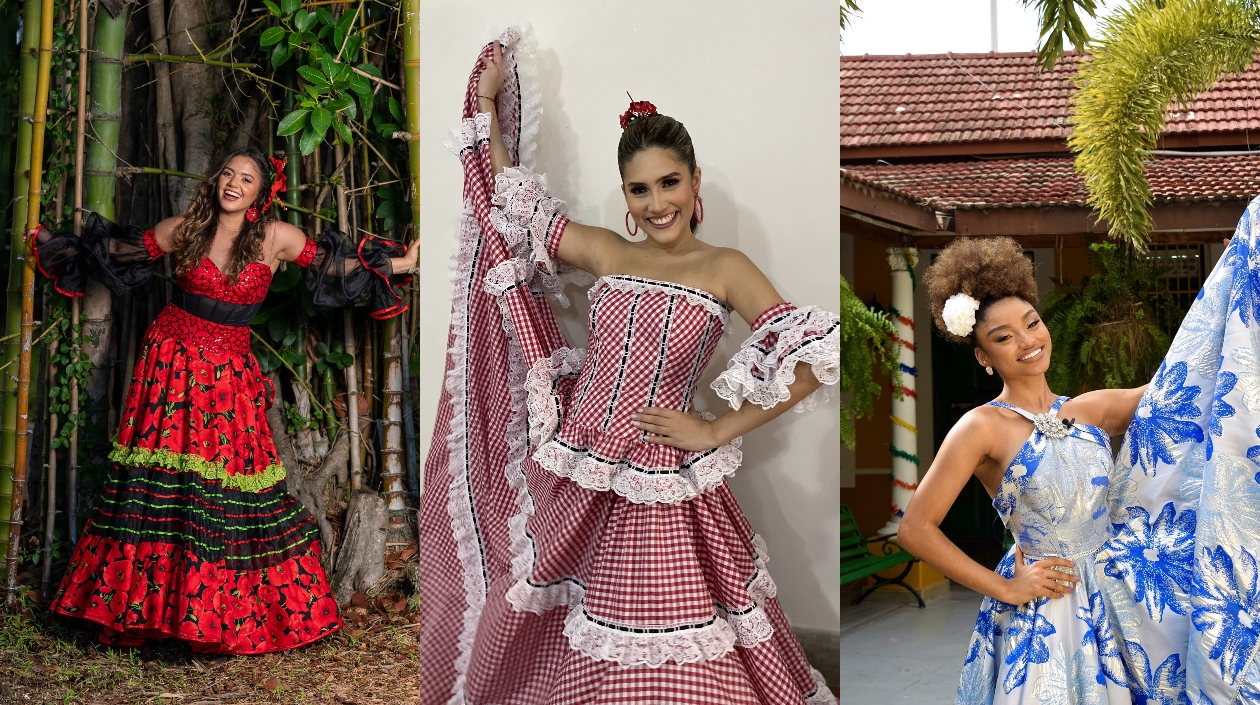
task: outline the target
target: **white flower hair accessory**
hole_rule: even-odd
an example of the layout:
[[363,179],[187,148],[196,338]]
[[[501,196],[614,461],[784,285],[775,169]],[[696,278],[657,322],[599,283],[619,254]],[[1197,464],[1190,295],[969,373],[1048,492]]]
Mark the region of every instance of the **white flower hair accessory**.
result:
[[968,337],[971,333],[976,322],[975,315],[981,305],[978,300],[965,293],[961,292],[950,297],[945,304],[942,311],[942,318],[949,332],[960,337]]

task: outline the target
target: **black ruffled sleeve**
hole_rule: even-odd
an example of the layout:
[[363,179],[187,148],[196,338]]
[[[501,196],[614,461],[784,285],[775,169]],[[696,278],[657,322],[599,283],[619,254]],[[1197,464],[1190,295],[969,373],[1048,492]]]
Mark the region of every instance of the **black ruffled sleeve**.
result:
[[149,230],[143,230],[133,225],[117,225],[94,213],[88,213],[83,222],[83,235],[76,237],[73,232],[54,231],[41,226],[31,239],[31,248],[35,253],[35,263],[41,274],[52,280],[58,291],[67,296],[83,296],[87,289],[87,279],[95,279],[117,295],[142,285],[164,254]]
[[404,245],[374,236],[368,236],[357,243],[344,233],[331,228],[324,231],[315,249],[314,255],[305,266],[305,284],[317,309],[330,310],[357,303],[369,302],[372,318],[386,319],[407,311],[401,287],[410,282],[411,277],[408,273],[392,274],[391,257],[401,257],[405,252]]

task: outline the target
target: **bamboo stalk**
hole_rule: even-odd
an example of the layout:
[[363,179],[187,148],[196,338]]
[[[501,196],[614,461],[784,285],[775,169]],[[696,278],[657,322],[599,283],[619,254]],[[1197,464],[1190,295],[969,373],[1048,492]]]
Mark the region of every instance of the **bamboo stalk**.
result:
[[388,341],[384,356],[385,369],[383,435],[381,453],[383,487],[389,512],[389,528],[390,540],[398,540],[396,533],[404,531],[406,523],[406,511],[403,460],[403,415],[402,330],[398,316],[385,321],[383,337]]
[[403,403],[403,424],[405,456],[409,484],[417,507],[422,491],[418,469],[414,413],[411,395],[410,351],[411,339],[406,337],[409,330],[408,322],[414,311],[404,311],[401,315],[400,328],[404,338],[401,348]]
[[[83,223],[82,211],[84,194],[83,187],[87,91],[88,43],[88,0],[80,0],[79,11],[78,101],[76,108],[76,144],[73,228],[76,236],[81,235]],[[77,375],[71,375],[69,414],[74,423],[69,441],[67,465],[67,497],[68,535],[72,545],[77,543],[77,487],[79,416],[79,387]],[[78,296],[71,299],[71,330],[75,340],[75,354],[76,360],[79,346],[79,330],[80,304]]]
[[[302,161],[300,151],[300,133],[295,133],[286,137],[285,147],[287,159],[286,167],[287,189],[284,195],[284,199],[289,208],[286,214],[287,221],[296,227],[302,228],[301,212],[295,208],[300,206],[301,170]],[[286,115],[293,111],[295,103],[293,90],[283,91],[282,102],[283,110]],[[285,68],[284,78],[287,87],[294,88],[296,84],[294,68],[290,65]]]
[[130,54],[125,57],[125,63],[129,65],[139,63],[149,62],[195,64],[237,69],[249,69],[256,68],[256,64],[250,63],[220,61],[198,56],[175,55],[160,53],[143,53],[141,54]]
[[[361,443],[358,409],[358,395],[357,371],[355,364],[349,364],[345,371],[347,390],[347,417],[350,434],[350,487],[352,491],[362,488],[362,466]],[[335,162],[338,166],[334,176],[339,180],[335,190],[337,203],[338,225],[343,232],[349,232],[344,175],[347,160],[343,158],[344,146],[339,138],[334,143]],[[356,357],[357,347],[354,325],[351,307],[346,307],[343,312],[345,352],[352,357]]]
[[[403,71],[406,90],[404,94],[407,131],[408,163],[410,182],[410,202],[412,214],[412,237],[419,238],[420,220],[420,5],[420,0],[402,0],[403,48]],[[416,327],[419,316],[418,311],[412,311],[410,330],[406,330],[406,338],[402,343],[403,369],[404,413],[408,470],[417,501],[423,491],[417,467],[410,390],[409,347],[416,334]]]
[[[24,243],[22,270],[22,299],[21,338],[17,392],[16,462],[13,477],[13,507],[10,519],[10,531],[7,561],[7,603],[12,609],[17,603],[17,573],[23,502],[28,462],[29,430],[29,401],[33,329],[35,268],[32,254],[26,252]],[[33,231],[39,226],[44,142],[51,67],[54,0],[41,0],[40,32],[35,107],[32,133],[30,175],[28,190],[27,231]]]
[[[41,587],[41,592],[44,598],[49,598],[52,572],[52,552],[55,530],[57,491],[57,452],[54,445],[58,432],[58,414],[49,412],[48,451],[45,476],[46,506],[44,546],[44,560]],[[49,342],[49,387],[56,386],[56,365],[53,360],[57,350],[57,341],[55,338]]]
[[[2,366],[5,371],[0,379],[3,391],[3,405],[0,411],[0,546],[2,554],[8,556],[10,545],[9,536],[14,500],[13,476],[16,464],[17,394],[17,377],[11,370],[17,367],[21,349],[22,295],[22,255],[25,249],[25,227],[27,219],[27,197],[38,69],[38,32],[24,32],[21,53],[19,111],[16,158],[14,163],[13,214],[11,235],[9,276],[6,297],[7,301],[5,345]],[[40,25],[42,0],[26,0],[23,9],[23,26],[32,28]]]

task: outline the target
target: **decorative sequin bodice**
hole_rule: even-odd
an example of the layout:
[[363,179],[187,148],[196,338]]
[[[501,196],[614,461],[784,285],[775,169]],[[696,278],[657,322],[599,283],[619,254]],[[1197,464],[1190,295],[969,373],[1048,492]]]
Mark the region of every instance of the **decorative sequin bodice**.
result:
[[1031,559],[1055,556],[1070,559],[1094,554],[1105,541],[1109,525],[1107,495],[1111,462],[1110,439],[1099,427],[1079,423],[1065,424],[1056,414],[1068,397],[1060,397],[1048,413],[1036,415],[1001,402],[989,403],[1015,412],[1034,422],[1033,433],[1021,448],[1007,469],[993,505],[1027,557]]
[[[169,302],[149,328],[149,335],[171,338],[183,344],[228,353],[242,355],[250,354],[250,334],[248,326],[221,325],[192,314]],[[206,257],[197,268],[179,277],[176,282],[184,291],[233,304],[256,304],[265,299],[273,274],[269,266],[261,262],[254,262],[246,266],[233,285],[210,259]]]

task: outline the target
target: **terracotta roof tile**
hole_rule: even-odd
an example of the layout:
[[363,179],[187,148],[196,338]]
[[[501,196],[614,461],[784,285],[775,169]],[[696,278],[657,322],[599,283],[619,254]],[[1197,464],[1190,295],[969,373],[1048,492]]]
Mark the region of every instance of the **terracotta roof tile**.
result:
[[[974,208],[1000,208],[1038,206],[1084,206],[1087,193],[1082,180],[1074,171],[1072,156],[1049,156],[987,160],[960,160],[898,165],[872,164],[842,167],[841,174],[843,180],[884,191],[908,200],[943,210]],[[1193,157],[1159,157],[1148,166],[1148,177],[1155,202],[1185,202],[1219,200],[1248,200],[1260,193],[1260,151],[1253,155]]]
[[[1062,139],[1069,133],[1071,81],[1084,57],[1069,51],[1052,71],[1040,71],[1034,52],[1020,53],[956,54],[887,56],[843,56],[840,61],[841,147],[848,147],[1009,140]],[[1185,108],[1173,108],[1168,114],[1165,132],[1184,134],[1257,130],[1260,141],[1260,112],[1254,106],[1260,91],[1260,61],[1245,72],[1227,76]]]

